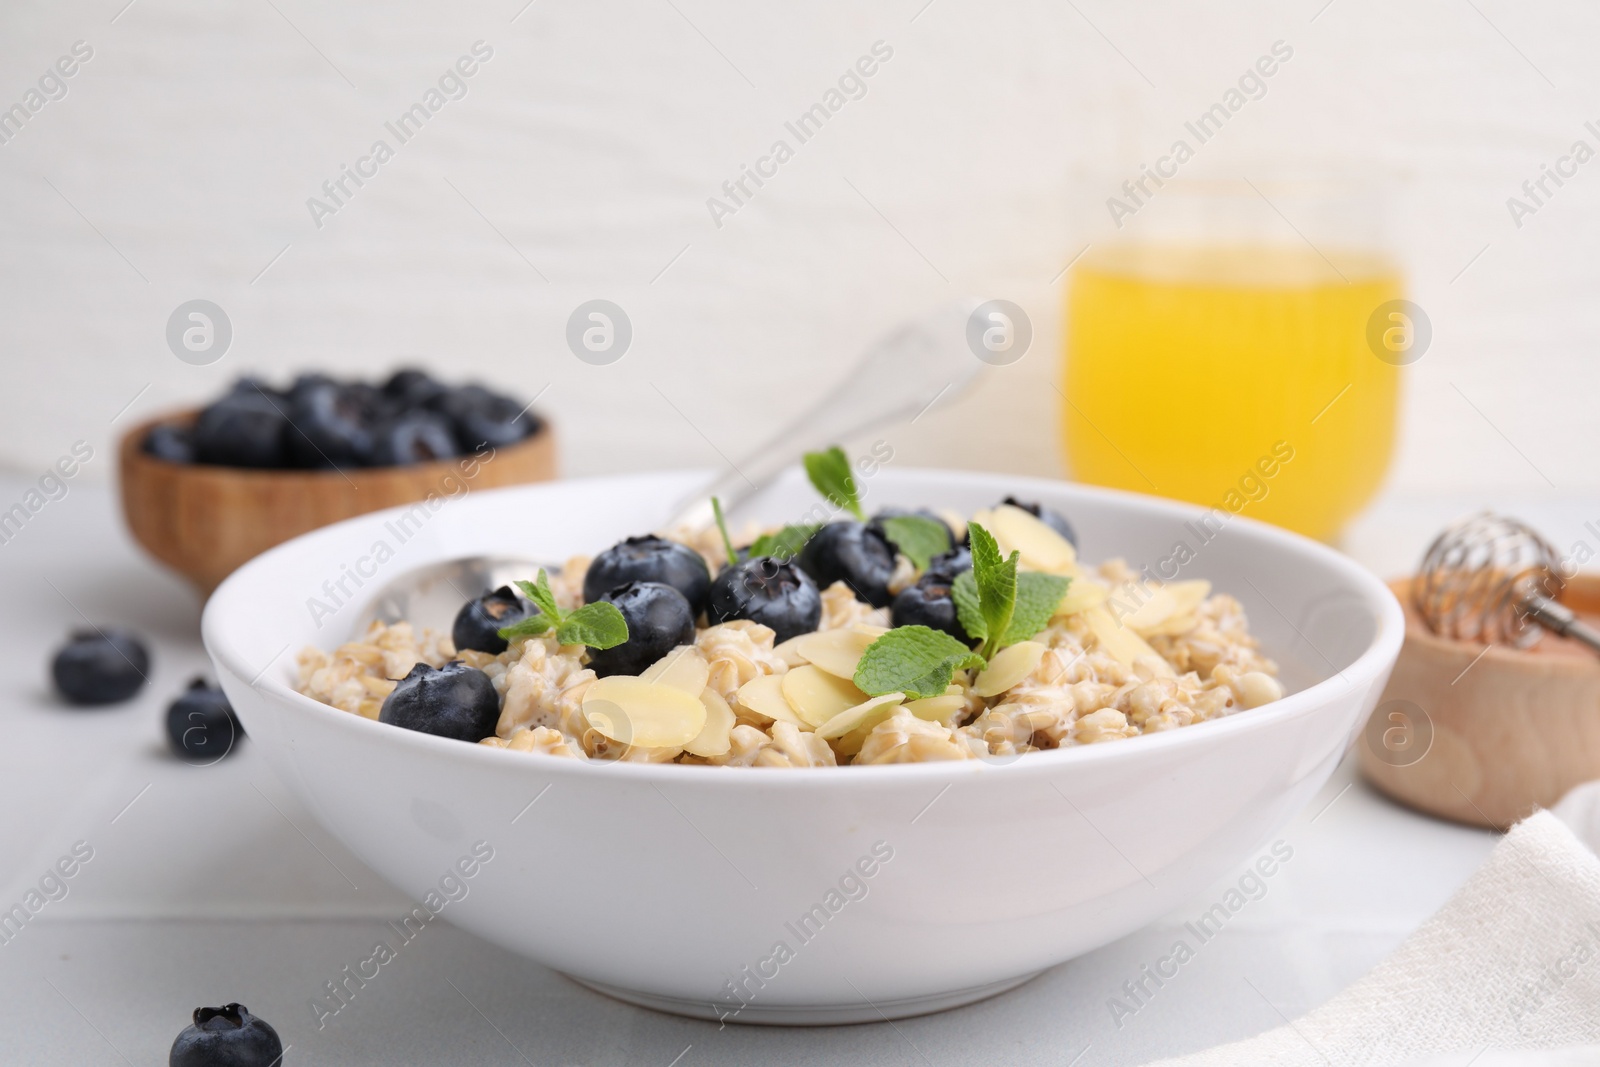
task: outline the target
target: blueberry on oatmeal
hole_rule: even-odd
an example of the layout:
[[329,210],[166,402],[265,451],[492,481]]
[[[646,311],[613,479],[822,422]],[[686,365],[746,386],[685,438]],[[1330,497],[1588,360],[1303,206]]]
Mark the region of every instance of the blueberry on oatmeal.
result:
[[532,613],[532,606],[507,585],[465,603],[455,618],[452,628],[452,640],[457,650],[473,650],[496,655],[507,650],[508,642],[499,635],[499,630],[517,623]]
[[103,705],[125,701],[134,695],[145,682],[150,668],[149,655],[141,641],[129,631],[113,628],[72,632],[67,644],[58,650],[52,661],[52,676],[56,689],[68,703],[83,706]]
[[892,623],[895,627],[919,625],[946,633],[965,643],[970,643],[970,638],[960,623],[949,582],[942,580],[942,576],[936,574],[931,582],[927,576],[897,594],[891,606]]
[[662,583],[675,588],[689,602],[693,616],[705,612],[711,584],[710,572],[703,557],[687,545],[654,535],[644,535],[627,538],[600,553],[590,564],[583,581],[583,596],[586,603],[601,600],[610,591],[628,582]]
[[249,1012],[243,1004],[230,1003],[219,1007],[201,1007],[194,1010],[192,1024],[177,1035],[169,1054],[169,1067],[280,1067],[284,1052],[280,1038],[272,1026]]
[[822,606],[820,594],[812,578],[791,561],[762,556],[744,560],[723,569],[712,584],[707,617],[713,625],[739,619],[747,619],[772,628],[777,643],[817,629],[821,618]]
[[499,698],[488,675],[456,659],[437,669],[419,661],[383,702],[378,721],[417,731],[474,743],[493,732],[499,717]]
[[799,557],[800,566],[811,576],[819,588],[827,588],[837,581],[844,581],[858,599],[879,608],[888,606],[893,598],[888,587],[895,570],[895,551],[883,537],[862,522],[841,521],[826,524],[807,542]]
[[1009,495],[1000,503],[1018,508],[1034,516],[1061,536],[1076,549],[1078,545],[1076,532],[1068,520],[1058,511],[1045,507],[1038,502],[1026,502]]
[[932,559],[918,581],[935,581],[945,585],[952,584],[958,574],[972,569],[972,559],[969,547],[962,545]]
[[600,677],[619,674],[638,675],[678,646],[693,644],[695,639],[695,615],[688,600],[672,585],[650,581],[630,581],[610,590],[598,599],[616,606],[626,623],[628,639],[610,648],[590,650],[589,666]]

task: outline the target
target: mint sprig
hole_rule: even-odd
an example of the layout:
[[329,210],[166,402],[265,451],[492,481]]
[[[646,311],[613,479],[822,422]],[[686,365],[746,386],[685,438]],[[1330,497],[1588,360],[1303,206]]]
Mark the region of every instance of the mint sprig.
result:
[[711,503],[717,528],[718,528],[729,566],[734,565],[738,562],[736,554],[729,535],[720,499],[712,495]]
[[629,637],[626,621],[619,610],[611,603],[600,601],[584,605],[568,613],[561,610],[549,585],[546,571],[541,567],[534,582],[519,581],[515,583],[538,609],[537,613],[497,632],[504,639],[544,634],[554,627],[556,639],[563,645],[583,645],[597,649],[608,649],[624,643]]
[[847,510],[857,519],[864,521],[866,517],[860,503],[858,490],[848,457],[840,447],[834,446],[822,451],[805,453],[803,459],[804,468],[814,488],[835,507]]
[[978,652],[988,659],[1004,647],[1029,639],[1046,627],[1065,594],[1070,582],[1067,578],[1036,572],[1018,573],[1019,552],[1002,561],[995,539],[982,525],[974,523],[969,526],[973,564],[972,570],[958,575],[951,588],[958,618],[969,636],[982,642]]
[[888,539],[900,553],[904,554],[919,571],[925,570],[933,557],[948,551],[951,547],[948,528],[941,523],[923,516],[896,516],[882,519],[881,524]]
[[798,555],[808,541],[821,528],[819,524],[790,524],[773,533],[760,535],[749,547],[750,557],[766,556],[786,560]]
[[941,631],[918,625],[896,627],[876,639],[863,653],[858,663],[853,680],[861,691],[873,697],[901,691],[909,698],[916,699],[941,695],[951,683],[955,670],[985,667],[986,661],[957,639]]

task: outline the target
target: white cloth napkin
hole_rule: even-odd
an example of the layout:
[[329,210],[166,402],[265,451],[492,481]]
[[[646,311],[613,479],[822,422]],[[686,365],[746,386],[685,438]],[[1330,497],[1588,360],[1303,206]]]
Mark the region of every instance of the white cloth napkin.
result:
[[[1382,963],[1330,1001],[1287,1026],[1238,1042],[1184,1057],[1159,1061],[1161,1067],[1347,1067],[1381,1067],[1466,1065],[1545,1064],[1600,1064],[1600,1050],[1570,1047],[1600,1045],[1600,860],[1555,813],[1540,812],[1514,827],[1456,895]],[[1600,782],[1570,793],[1560,809],[1600,846]]]

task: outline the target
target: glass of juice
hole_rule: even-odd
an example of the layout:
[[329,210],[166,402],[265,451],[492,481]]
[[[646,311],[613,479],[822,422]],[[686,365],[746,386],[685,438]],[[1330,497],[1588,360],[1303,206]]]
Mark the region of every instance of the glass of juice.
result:
[[1400,363],[1416,326],[1404,304],[1401,274],[1382,247],[1376,196],[1358,186],[1321,181],[1271,182],[1168,182],[1146,200],[1118,237],[1093,244],[1068,274],[1064,331],[1062,429],[1068,469],[1080,481],[1177,498],[1270,522],[1328,540],[1376,493],[1390,461],[1396,430]]

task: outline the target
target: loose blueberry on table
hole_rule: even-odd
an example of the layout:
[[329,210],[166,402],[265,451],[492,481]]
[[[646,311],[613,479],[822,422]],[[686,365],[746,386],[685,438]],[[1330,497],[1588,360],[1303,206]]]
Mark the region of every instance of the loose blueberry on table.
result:
[[129,631],[113,628],[72,632],[67,644],[58,650],[52,662],[52,676],[56,689],[68,703],[83,706],[95,706],[122,702],[132,697],[146,681],[150,666],[149,655],[141,641]]
[[196,677],[186,691],[169,705],[166,716],[166,727],[170,748],[179,758],[191,763],[212,763],[229,754],[244,735],[227,697],[220,688],[209,685],[204,678]]
[[771,628],[777,643],[816,630],[820,622],[822,608],[820,594],[813,579],[794,562],[766,556],[759,556],[730,564],[720,572],[711,587],[707,616],[712,625],[745,618]]
[[493,733],[499,718],[499,698],[487,674],[460,661],[450,661],[440,668],[434,668],[425,663],[417,663],[385,700],[380,710],[379,721],[409,729],[473,743]]
[[605,593],[598,601],[615,605],[626,624],[628,639],[608,649],[590,649],[589,667],[600,677],[615,675],[638,675],[680,645],[693,644],[695,637],[695,614],[689,602],[677,588],[660,582],[629,581]]
[[706,609],[711,583],[710,571],[701,555],[689,546],[654,535],[644,535],[626,538],[597,555],[590,564],[584,578],[583,595],[586,602],[601,600],[610,591],[630,581],[661,583],[674,587],[688,602],[694,616]]
[[201,1007],[194,1010],[192,1024],[179,1033],[169,1053],[169,1067],[279,1067],[285,1052],[276,1030],[265,1021],[251,1014],[243,1004],[230,1003],[219,1007]]
[[862,522],[841,521],[826,524],[807,542],[799,557],[800,566],[811,576],[819,588],[827,588],[837,581],[843,581],[859,599],[875,607],[887,607],[893,599],[888,587],[895,570],[895,551],[885,539]]
[[496,655],[506,650],[508,641],[499,635],[499,630],[511,626],[529,616],[534,608],[507,585],[465,603],[455,618],[452,629],[452,640],[457,650],[474,650]]

